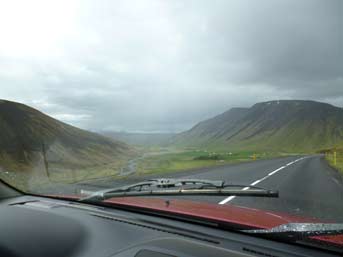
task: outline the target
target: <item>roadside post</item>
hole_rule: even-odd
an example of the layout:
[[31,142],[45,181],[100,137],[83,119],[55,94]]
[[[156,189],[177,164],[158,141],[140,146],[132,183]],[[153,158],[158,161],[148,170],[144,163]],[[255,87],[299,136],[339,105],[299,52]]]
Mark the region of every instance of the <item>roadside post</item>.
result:
[[334,165],[337,165],[337,153],[335,150],[334,154],[333,158],[334,156]]

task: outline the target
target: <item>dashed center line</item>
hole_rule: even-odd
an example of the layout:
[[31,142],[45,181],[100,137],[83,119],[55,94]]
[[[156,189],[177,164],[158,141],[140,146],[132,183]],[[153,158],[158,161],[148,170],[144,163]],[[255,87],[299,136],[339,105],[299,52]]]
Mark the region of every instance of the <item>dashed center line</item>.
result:
[[288,166],[289,165],[284,165],[286,166],[283,166],[274,171],[269,173],[267,176],[270,176],[274,174]]
[[251,186],[253,186],[261,182],[261,180],[256,180],[255,182],[251,183]]
[[[254,186],[266,179],[280,171],[285,168],[289,166],[294,164],[295,163],[306,158],[307,157],[301,157],[303,158],[296,159],[296,160],[289,163],[269,173],[264,177],[257,180],[251,183],[250,186]],[[225,204],[230,201],[234,199],[237,196],[230,196],[219,202],[220,205]],[[241,190],[245,191],[249,189],[249,187],[245,187]]]

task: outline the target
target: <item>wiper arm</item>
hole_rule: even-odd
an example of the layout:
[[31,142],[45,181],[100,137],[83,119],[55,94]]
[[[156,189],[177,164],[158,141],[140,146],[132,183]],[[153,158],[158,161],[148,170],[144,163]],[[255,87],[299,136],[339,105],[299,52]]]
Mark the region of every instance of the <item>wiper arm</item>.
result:
[[79,200],[82,202],[96,202],[115,197],[134,196],[157,196],[180,195],[199,195],[222,196],[246,196],[269,197],[278,197],[278,192],[257,187],[242,185],[225,185],[224,181],[203,180],[191,179],[171,179],[161,178],[159,179],[153,179],[126,186],[102,190],[96,192]]
[[242,232],[262,236],[279,237],[286,240],[295,241],[303,240],[313,236],[334,235],[338,235],[343,234],[343,224],[325,223],[288,223],[269,229],[246,230],[240,231]]

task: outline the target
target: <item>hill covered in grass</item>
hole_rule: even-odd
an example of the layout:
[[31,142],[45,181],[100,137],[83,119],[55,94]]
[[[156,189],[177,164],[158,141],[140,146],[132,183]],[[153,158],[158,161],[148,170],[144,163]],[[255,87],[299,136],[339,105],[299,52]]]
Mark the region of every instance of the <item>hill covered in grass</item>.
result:
[[273,101],[258,103],[249,108],[234,108],[211,119],[206,120],[199,123],[189,130],[178,135],[174,139],[174,145],[203,148],[243,150],[283,151],[290,152],[310,152],[342,145],[343,139],[343,109],[333,106],[329,104],[312,101],[296,100],[284,100],[280,101]]
[[98,167],[110,164],[117,165],[131,153],[132,149],[124,143],[87,131],[80,129],[59,121],[46,115],[41,112],[30,107],[19,103],[2,100],[0,102],[0,168],[2,171],[17,172],[34,172],[43,171],[52,175],[63,171],[66,175],[70,171],[74,171],[81,170]]

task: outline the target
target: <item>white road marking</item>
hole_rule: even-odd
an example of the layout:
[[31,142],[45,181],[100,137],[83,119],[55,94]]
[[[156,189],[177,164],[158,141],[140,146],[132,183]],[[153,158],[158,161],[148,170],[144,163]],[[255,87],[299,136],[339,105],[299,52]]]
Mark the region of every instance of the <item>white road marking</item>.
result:
[[253,186],[261,182],[261,180],[256,180],[255,182],[251,183],[251,186]]
[[[292,165],[297,162],[306,158],[307,157],[302,157],[283,166],[271,172],[266,176],[262,178],[257,180],[250,184],[252,186],[254,186],[259,183],[266,179],[275,174],[281,170],[291,165]],[[230,196],[219,202],[220,205],[225,204],[230,201],[234,199],[237,196]],[[245,191],[249,189],[249,187],[244,187],[245,188],[241,189]]]
[[270,176],[274,174],[288,166],[289,165],[286,165],[281,167],[276,170],[274,170],[274,171],[269,173],[268,176]]
[[229,197],[220,202],[219,204],[224,204],[230,201],[236,197],[234,196],[229,196]]

